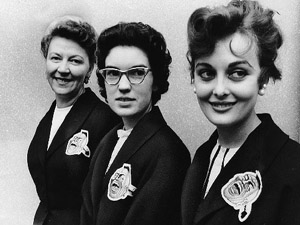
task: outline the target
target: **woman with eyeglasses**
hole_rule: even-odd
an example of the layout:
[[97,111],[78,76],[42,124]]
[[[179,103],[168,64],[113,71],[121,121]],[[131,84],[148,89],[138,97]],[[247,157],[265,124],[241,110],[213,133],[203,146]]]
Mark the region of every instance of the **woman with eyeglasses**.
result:
[[156,104],[161,97],[168,89],[169,66],[171,58],[164,39],[162,35],[150,26],[142,23],[120,23],[103,31],[98,39],[97,52],[98,80],[102,95],[107,101],[112,110],[118,115],[122,117],[123,122],[110,131],[101,142],[92,161],[89,173],[84,183],[83,192],[84,200],[81,215],[81,225],[161,225],[173,225],[180,224],[180,199],[183,180],[187,169],[190,164],[190,154],[181,140],[167,124]]
[[81,190],[83,182],[88,172],[89,165],[95,149],[104,135],[115,125],[120,122],[120,118],[88,88],[85,88],[94,68],[97,35],[93,27],[79,17],[71,16],[64,16],[53,21],[49,26],[41,42],[41,50],[45,59],[46,74],[47,80],[55,95],[55,100],[48,111],[39,124],[28,150],[28,167],[36,187],[40,202],[34,218],[33,225],[78,225],[82,200]]
[[281,74],[275,63],[278,51],[282,43],[282,36],[278,26],[273,19],[274,11],[270,9],[264,9],[257,1],[239,0],[234,0],[225,6],[217,6],[213,8],[205,7],[195,10],[190,17],[188,23],[188,57],[190,64],[192,85],[199,104],[202,111],[210,122],[216,126],[216,130],[208,140],[200,146],[194,157],[185,179],[182,196],[182,225],[235,225],[239,224],[252,225],[283,225],[300,224],[300,145],[281,130],[267,113],[257,114],[255,110],[257,99],[265,94],[267,85],[270,79],[275,81],[281,79]]

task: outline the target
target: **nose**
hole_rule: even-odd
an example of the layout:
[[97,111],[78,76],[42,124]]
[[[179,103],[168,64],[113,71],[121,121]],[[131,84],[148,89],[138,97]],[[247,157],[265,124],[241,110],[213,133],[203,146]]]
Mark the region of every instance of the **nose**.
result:
[[58,67],[57,71],[61,74],[65,74],[70,73],[69,65],[67,61],[63,60],[62,60],[58,66]]
[[218,75],[216,81],[213,91],[213,94],[219,97],[225,96],[229,94],[228,84],[228,80],[227,80],[225,75]]
[[122,74],[118,85],[118,89],[122,92],[126,92],[131,90],[131,84],[129,80],[128,79],[125,74]]

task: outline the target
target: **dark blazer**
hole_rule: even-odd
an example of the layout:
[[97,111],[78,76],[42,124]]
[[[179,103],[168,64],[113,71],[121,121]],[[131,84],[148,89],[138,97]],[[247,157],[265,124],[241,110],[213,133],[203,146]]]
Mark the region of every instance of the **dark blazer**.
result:
[[[81,225],[169,225],[175,225],[180,223],[180,197],[184,178],[186,171],[190,164],[190,156],[189,152],[178,136],[174,133],[164,120],[158,107],[154,107],[151,112],[147,113],[138,123],[134,128],[115,159],[107,173],[105,173],[111,154],[117,141],[117,131],[121,126],[116,127],[105,136],[98,147],[95,156],[92,161],[89,173],[84,184],[83,191],[83,195],[84,201],[82,209]],[[125,164],[131,164],[131,169],[132,185],[136,187],[133,195],[117,201],[110,200],[107,196],[109,182],[113,174]]]
[[[201,192],[203,184],[208,168],[210,154],[217,141],[218,136],[216,132],[211,136],[211,138],[198,149],[186,177],[183,189],[182,200],[182,217],[183,225],[215,225],[220,224],[225,225],[246,224],[257,225],[292,225],[300,224],[300,149],[299,144],[292,140],[284,133],[279,129],[268,114],[263,114],[258,116],[262,122],[248,137],[245,142],[238,151],[223,169],[213,184],[205,199],[203,201],[203,192]],[[226,185],[228,181],[238,173],[250,172],[260,171],[262,184],[260,196],[252,204],[252,208],[248,217],[244,222],[240,222],[238,216],[239,210],[236,210],[225,201],[221,194],[221,188]]]
[[[36,186],[37,192],[41,202],[40,203],[34,219],[34,224],[51,224],[70,225],[79,224],[80,209],[82,201],[81,192],[82,184],[88,171],[90,161],[96,147],[104,135],[121,120],[112,112],[108,106],[104,103],[88,88],[87,88],[84,94],[80,96],[68,114],[60,127],[47,151],[47,147],[55,104],[54,102],[49,110],[39,124],[29,147],[27,159],[30,173]],[[88,130],[89,140],[87,145],[92,155],[88,157],[82,154],[78,155],[66,155],[66,150],[68,142],[73,136],[82,130]]]

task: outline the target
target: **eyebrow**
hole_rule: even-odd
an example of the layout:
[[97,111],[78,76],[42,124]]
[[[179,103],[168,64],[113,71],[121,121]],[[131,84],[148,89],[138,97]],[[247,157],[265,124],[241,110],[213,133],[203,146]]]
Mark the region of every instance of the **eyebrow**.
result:
[[[143,64],[138,64],[140,65],[135,65],[128,68],[129,69],[135,68],[138,67],[142,67],[149,68],[147,66]],[[110,65],[106,65],[108,66],[105,66],[105,68],[110,68],[119,69],[120,70],[118,67]]]
[[[231,68],[237,66],[241,64],[245,64],[251,67],[252,69],[253,67],[249,62],[245,60],[242,60],[240,61],[233,62],[229,64],[228,68]],[[211,68],[213,68],[210,64],[206,63],[200,63],[202,62],[198,63],[194,66],[196,67],[201,66],[205,67],[213,69]]]
[[194,66],[196,67],[200,66],[207,67],[212,69],[213,68],[210,64],[206,63],[199,62],[201,63],[198,63]]
[[238,61],[230,63],[228,67],[229,68],[231,68],[237,66],[241,64],[245,64],[251,67],[252,69],[253,67],[248,61],[244,60],[241,61]]
[[[53,52],[48,52],[48,55],[53,55],[62,56],[62,54],[58,51],[51,51]],[[82,55],[78,54],[74,54],[67,57],[70,58],[78,57],[82,59],[84,59],[84,57]]]

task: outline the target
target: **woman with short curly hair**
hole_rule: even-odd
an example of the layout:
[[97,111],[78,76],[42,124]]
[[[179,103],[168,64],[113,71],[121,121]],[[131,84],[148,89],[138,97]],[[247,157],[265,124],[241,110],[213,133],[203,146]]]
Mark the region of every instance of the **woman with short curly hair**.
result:
[[182,195],[182,225],[257,224],[278,224],[283,225],[300,224],[300,193],[300,147],[298,143],[290,139],[274,122],[269,114],[256,114],[255,107],[258,97],[265,94],[267,85],[270,79],[277,80],[281,78],[281,74],[275,63],[277,52],[282,43],[282,35],[273,17],[276,12],[270,9],[264,9],[257,1],[233,0],[226,6],[206,7],[195,10],[188,20],[188,39],[189,49],[187,55],[190,64],[191,80],[200,108],[210,122],[216,126],[216,130],[207,142],[200,146],[195,155],[192,164],[187,173]]
[[142,23],[120,23],[105,30],[101,33],[97,43],[97,50],[98,82],[102,89],[101,93],[105,98],[112,110],[121,117],[123,122],[110,131],[101,142],[97,149],[86,180],[83,187],[83,195],[84,199],[81,216],[81,225],[174,225],[180,225],[180,203],[181,189],[186,170],[190,164],[190,157],[189,152],[181,140],[167,124],[162,115],[156,103],[168,89],[169,66],[172,60],[162,35],[150,26]]
[[97,145],[101,139],[119,120],[106,104],[101,101],[90,89],[83,86],[88,82],[94,67],[97,35],[93,27],[79,18],[67,16],[55,21],[51,24],[41,42],[41,50],[45,59],[47,80],[55,95],[55,100],[39,125],[28,150],[28,165],[40,199],[40,203],[35,215],[34,225],[74,225],[79,224],[80,209],[82,201],[81,190],[82,184],[88,171],[88,167]]

